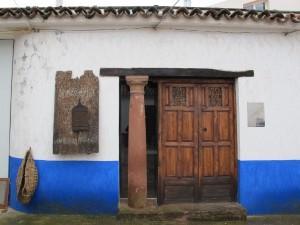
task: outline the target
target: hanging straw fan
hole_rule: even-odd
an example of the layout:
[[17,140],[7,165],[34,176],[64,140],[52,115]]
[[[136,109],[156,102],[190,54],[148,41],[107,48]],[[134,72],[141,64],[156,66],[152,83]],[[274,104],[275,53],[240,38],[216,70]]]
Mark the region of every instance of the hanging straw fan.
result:
[[23,159],[18,171],[16,183],[17,189],[17,195],[18,199],[21,203],[26,204],[30,202],[35,192],[37,186],[38,180],[38,173],[37,168],[33,159],[31,151],[31,147],[26,153],[25,158]]

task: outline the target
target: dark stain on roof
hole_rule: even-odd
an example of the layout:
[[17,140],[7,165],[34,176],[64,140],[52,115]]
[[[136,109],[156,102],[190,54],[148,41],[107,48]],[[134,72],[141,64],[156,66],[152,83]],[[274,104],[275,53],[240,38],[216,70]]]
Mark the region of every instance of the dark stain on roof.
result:
[[95,6],[91,7],[37,7],[15,8],[0,8],[0,19],[11,18],[17,19],[22,18],[34,19],[39,17],[46,20],[51,17],[60,18],[67,18],[65,17],[73,18],[82,16],[87,19],[92,19],[96,17],[106,17],[111,15],[117,17],[134,17],[138,15],[147,18],[154,17],[161,18],[169,16],[175,18],[181,17],[192,18],[196,17],[203,19],[211,18],[215,20],[225,19],[231,21],[235,19],[246,20],[285,23],[287,22],[300,23],[300,12],[274,11],[261,11],[240,9],[222,8],[207,8],[185,7],[172,7],[162,6],[140,7],[100,7]]

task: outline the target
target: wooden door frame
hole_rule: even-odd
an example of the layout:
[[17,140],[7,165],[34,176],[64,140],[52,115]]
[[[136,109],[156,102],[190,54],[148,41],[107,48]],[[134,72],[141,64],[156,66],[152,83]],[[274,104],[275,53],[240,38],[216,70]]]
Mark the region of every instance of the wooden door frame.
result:
[[[162,84],[169,83],[184,83],[186,84],[191,83],[196,84],[194,83],[201,84],[232,84],[233,94],[233,132],[234,154],[234,178],[235,176],[234,183],[234,190],[235,194],[234,199],[236,202],[237,192],[237,163],[238,159],[237,158],[237,116],[236,111],[237,113],[236,96],[236,84],[235,86],[236,79],[232,78],[233,79],[213,79],[215,78],[207,79],[203,78],[193,79],[180,78],[172,79],[174,78],[166,79],[161,78],[156,78],[152,80],[155,80],[158,84],[158,108],[157,112],[158,132],[158,167],[157,172],[158,172],[157,195],[157,201],[159,205],[163,203],[163,197],[164,199],[163,192],[164,192],[162,182],[162,171],[159,167],[161,166],[163,161],[161,152],[162,150],[162,124],[163,120],[161,114],[162,116]],[[197,182],[199,186],[200,184],[199,178]]]

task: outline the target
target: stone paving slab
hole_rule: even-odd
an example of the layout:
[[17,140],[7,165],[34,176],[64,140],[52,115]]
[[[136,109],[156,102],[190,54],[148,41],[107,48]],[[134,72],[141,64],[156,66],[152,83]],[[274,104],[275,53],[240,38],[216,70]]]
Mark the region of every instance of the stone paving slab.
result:
[[236,203],[206,203],[172,204],[167,204],[157,207],[153,206],[149,206],[143,209],[133,209],[127,206],[127,204],[123,203],[120,204],[120,211],[117,217],[120,219],[145,219],[159,221],[167,221],[171,219],[175,219],[179,221],[245,221],[247,217],[246,211],[240,204]]

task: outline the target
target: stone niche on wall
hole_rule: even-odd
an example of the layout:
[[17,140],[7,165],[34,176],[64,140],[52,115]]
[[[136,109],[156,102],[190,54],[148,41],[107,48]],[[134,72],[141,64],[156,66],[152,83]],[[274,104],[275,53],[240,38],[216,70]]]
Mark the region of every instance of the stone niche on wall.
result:
[[98,77],[94,75],[92,71],[85,71],[83,75],[79,78],[72,78],[72,71],[65,72],[59,71],[56,73],[55,94],[54,121],[53,148],[53,154],[68,154],[87,153],[87,154],[99,152],[99,146],[98,141],[99,137],[98,133],[99,127],[99,81]]

